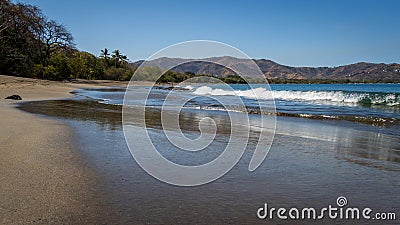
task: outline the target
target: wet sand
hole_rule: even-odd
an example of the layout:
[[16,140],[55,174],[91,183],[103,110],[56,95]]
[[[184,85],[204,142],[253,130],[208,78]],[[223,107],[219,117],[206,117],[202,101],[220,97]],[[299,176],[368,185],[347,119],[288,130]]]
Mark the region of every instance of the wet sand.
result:
[[[98,216],[102,206],[102,197],[95,192],[95,187],[98,181],[95,173],[84,157],[80,153],[76,144],[76,137],[72,129],[61,121],[44,118],[15,109],[16,103],[30,101],[69,98],[73,96],[69,92],[78,88],[119,85],[125,83],[108,81],[94,81],[56,82],[23,78],[13,77],[0,75],[0,171],[0,224],[27,224],[31,223],[48,224],[65,224],[100,223]],[[3,98],[16,94],[22,97],[23,101],[7,100]]]

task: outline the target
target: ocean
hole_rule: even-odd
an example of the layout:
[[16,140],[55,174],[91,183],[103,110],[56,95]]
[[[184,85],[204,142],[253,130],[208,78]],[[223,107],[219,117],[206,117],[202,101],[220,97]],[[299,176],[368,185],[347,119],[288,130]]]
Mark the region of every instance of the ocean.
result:
[[[129,98],[125,103],[135,105],[141,104],[150,107],[160,107],[164,104],[172,105],[180,103],[171,101],[165,102],[165,96],[170,95],[174,95],[178,98],[183,95],[185,99],[190,98],[190,100],[182,107],[187,109],[191,108],[200,110],[223,111],[242,111],[245,113],[257,114],[261,112],[257,109],[264,103],[276,107],[276,115],[281,116],[300,117],[314,119],[352,121],[358,123],[370,124],[376,126],[395,126],[400,124],[400,84],[275,84],[268,86],[264,84],[247,85],[239,84],[230,85],[228,91],[225,85],[212,85],[192,84],[182,86],[177,91],[171,92],[169,90],[153,88],[147,102],[142,99]],[[82,97],[96,100],[100,103],[109,104],[122,105],[125,92],[124,88],[115,87],[117,88],[86,90],[77,90],[74,93]],[[236,96],[240,96],[242,105],[229,104]],[[227,104],[220,104],[219,99],[229,103]],[[132,87],[135,91],[139,91],[137,87]],[[398,129],[391,129],[395,134]],[[275,101],[271,104],[271,97]],[[253,91],[249,89],[253,87]],[[156,96],[154,99],[152,95]]]
[[[266,203],[275,207],[323,207],[336,204],[338,196],[345,196],[351,206],[370,207],[376,211],[399,212],[400,175],[400,84],[279,84],[267,86],[261,84],[253,86],[254,92],[247,85],[185,84],[171,90],[165,87],[129,87],[130,97],[124,99],[125,87],[119,87],[76,90],[74,99],[31,102],[23,104],[19,108],[26,111],[56,118],[64,121],[74,128],[79,138],[80,150],[98,173],[99,186],[95,188],[106,197],[106,212],[100,215],[107,223],[178,223],[217,224],[227,223],[240,224],[267,223],[256,216],[256,211]],[[164,183],[146,173],[131,156],[122,127],[127,125],[138,131],[144,129],[149,132],[154,145],[165,158],[183,165],[200,165],[216,158],[231,140],[240,143],[242,135],[250,134],[246,150],[236,165],[222,177],[210,183],[193,187],[180,187]],[[202,151],[193,152],[179,151],[165,136],[164,131],[170,128],[161,121],[162,107],[172,115],[179,110],[179,129],[190,139],[198,138],[200,131],[198,124],[206,117],[214,121],[216,128],[215,140]],[[261,117],[266,117],[268,132],[275,135],[272,143],[265,143],[265,147],[272,146],[263,163],[253,172],[249,172],[248,167],[263,126],[258,123]],[[249,133],[243,132],[231,139],[232,129],[238,124],[231,124],[229,116],[235,115],[239,118],[249,113]],[[133,109],[146,106],[145,128],[141,116],[132,116],[128,122],[121,119],[123,104]],[[353,220],[348,224],[376,224],[377,221]],[[291,224],[295,222],[275,220],[274,223]],[[333,221],[329,219],[314,222],[325,224]],[[150,91],[147,99],[142,97]]]

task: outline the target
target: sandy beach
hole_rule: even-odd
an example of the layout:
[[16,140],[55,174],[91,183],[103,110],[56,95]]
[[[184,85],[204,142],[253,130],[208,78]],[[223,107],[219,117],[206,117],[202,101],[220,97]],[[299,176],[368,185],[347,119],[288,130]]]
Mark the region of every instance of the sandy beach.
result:
[[[311,206],[318,209],[334,204],[338,196],[345,196],[352,206],[372,207],[375,212],[398,212],[400,180],[399,176],[398,127],[378,127],[345,121],[322,120],[279,116],[273,145],[264,163],[254,173],[249,173],[248,167],[253,151],[247,151],[233,169],[215,182],[191,188],[169,185],[156,179],[145,172],[131,156],[121,122],[121,108],[119,104],[124,95],[124,82],[102,81],[89,81],[57,82],[0,76],[0,111],[1,115],[0,152],[0,165],[2,172],[0,176],[0,224],[226,224],[264,224],[269,222],[256,217],[256,212],[264,203],[276,207],[302,207]],[[149,114],[153,118],[147,123],[155,145],[161,153],[175,162],[197,164],[212,161],[229,140],[229,135],[219,131],[216,141],[197,156],[190,152],[180,152],[166,140],[160,125],[157,114]],[[181,114],[182,130],[190,134],[200,119],[206,116],[215,119],[223,127],[228,127],[229,120],[219,111],[196,111],[192,109],[184,109]],[[377,224],[375,220],[352,221],[348,224]],[[155,89],[154,102],[162,98],[163,90]],[[3,99],[16,93],[22,97],[22,101]],[[331,224],[333,220],[328,220],[313,221],[317,224]],[[272,220],[280,224],[294,224],[292,220],[284,221]],[[134,91],[146,91],[148,87],[136,87]],[[138,86],[146,86],[150,83],[137,83]],[[107,99],[107,103],[98,103],[103,99]],[[249,140],[249,147],[256,143]],[[176,92],[178,96],[188,92]],[[75,95],[69,92],[77,89]]]
[[[124,83],[105,81],[87,82],[57,82],[6,76],[0,75],[0,112],[1,116],[0,143],[0,184],[0,224],[50,223],[54,224],[79,223],[95,223],[97,215],[101,209],[101,197],[93,191],[96,184],[96,178],[92,170],[77,150],[74,141],[73,130],[59,121],[41,117],[21,111],[15,108],[16,104],[25,101],[45,100],[50,99],[68,98],[72,96],[69,92],[74,89],[86,87],[122,85]],[[22,96],[22,101],[8,100],[3,98],[16,94]]]

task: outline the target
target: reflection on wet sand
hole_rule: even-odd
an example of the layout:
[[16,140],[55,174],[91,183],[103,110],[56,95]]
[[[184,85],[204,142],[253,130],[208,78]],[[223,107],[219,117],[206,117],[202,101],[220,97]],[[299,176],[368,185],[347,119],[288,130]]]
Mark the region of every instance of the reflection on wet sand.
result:
[[[398,211],[400,184],[399,142],[396,136],[351,127],[350,123],[340,124],[306,119],[279,117],[274,143],[264,163],[253,174],[247,171],[252,152],[247,150],[237,165],[222,178],[209,184],[192,188],[175,187],[156,180],[140,168],[132,158],[127,148],[122,130],[120,106],[107,105],[85,100],[61,100],[59,101],[33,102],[24,104],[19,107],[26,111],[66,119],[75,129],[82,145],[82,151],[94,165],[102,183],[100,187],[94,187],[107,197],[106,210],[99,215],[106,224],[177,224],[181,223],[210,224],[264,224],[268,221],[259,220],[256,216],[256,210],[266,202],[274,207],[325,207],[330,204],[334,205],[337,197],[343,195],[348,198],[352,206],[363,206],[374,207],[383,211]],[[160,112],[154,108],[149,108],[146,115],[146,123],[150,128],[161,154],[178,163],[190,165],[203,163],[215,157],[226,142],[230,132],[226,115],[222,112],[198,112],[194,110],[184,110],[179,118],[181,127],[190,134],[195,134],[198,130],[197,124],[205,115],[214,118],[217,123],[219,135],[215,144],[210,146],[210,151],[200,151],[198,155],[177,152],[168,145],[160,127]],[[256,130],[257,115],[251,115],[251,126]],[[297,221],[281,221],[275,220],[270,223],[291,224]],[[333,224],[331,220],[312,221],[321,224]],[[368,224],[369,221],[353,221],[353,224]],[[132,125],[138,122],[133,120]]]
[[122,106],[118,105],[112,105],[102,104],[92,100],[51,100],[47,101],[42,101],[28,102],[21,104],[18,108],[31,113],[41,114],[49,116],[84,121],[92,121],[102,126],[105,126],[111,129],[120,129],[122,122],[121,118],[121,114]]
[[[304,119],[298,119],[287,118],[286,120],[280,119],[278,123],[276,134],[280,135],[293,136],[335,143],[331,150],[337,152],[337,158],[351,162],[383,169],[395,170],[399,170],[399,164],[391,164],[387,165],[380,161],[387,161],[395,163],[400,163],[400,143],[397,136],[369,131],[362,131],[344,127],[340,127],[329,124],[320,124],[314,120]],[[114,130],[122,129],[122,125],[121,114],[122,106],[118,105],[102,104],[92,100],[53,100],[49,101],[26,102],[18,107],[21,109],[28,112],[69,119],[85,121],[92,121],[106,128]],[[231,131],[231,124],[227,113],[220,111],[214,112],[191,109],[187,109],[182,111],[179,117],[179,124],[182,131],[199,132],[198,125],[201,119],[205,117],[210,117],[216,122],[218,135],[229,135]],[[151,128],[162,129],[160,108],[146,108],[146,126]],[[133,125],[137,125],[141,124],[141,118],[135,118],[133,115],[133,120],[129,122]],[[133,109],[129,112],[135,114],[135,110]],[[286,122],[290,120],[298,122]],[[258,120],[253,119],[253,123]],[[258,116],[254,114],[253,118]],[[256,135],[254,131],[252,136]]]

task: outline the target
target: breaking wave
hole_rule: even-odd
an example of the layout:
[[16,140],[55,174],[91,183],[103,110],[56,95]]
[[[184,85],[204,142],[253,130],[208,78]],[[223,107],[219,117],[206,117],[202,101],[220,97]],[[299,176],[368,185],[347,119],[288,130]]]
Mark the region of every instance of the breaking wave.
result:
[[203,86],[196,89],[192,94],[207,96],[238,96],[251,99],[269,100],[273,98],[278,100],[301,101],[305,101],[327,103],[338,103],[366,105],[400,106],[400,93],[378,93],[362,92],[340,91],[303,91],[281,90],[274,90],[270,91],[264,88],[256,88],[252,90],[225,90],[217,88],[215,89],[207,86]]

